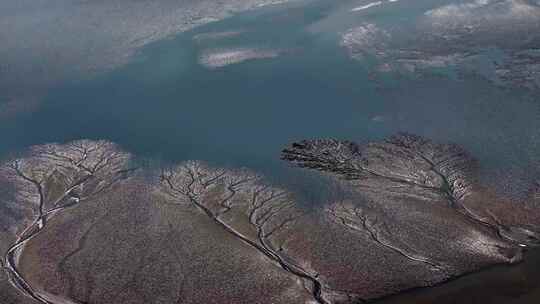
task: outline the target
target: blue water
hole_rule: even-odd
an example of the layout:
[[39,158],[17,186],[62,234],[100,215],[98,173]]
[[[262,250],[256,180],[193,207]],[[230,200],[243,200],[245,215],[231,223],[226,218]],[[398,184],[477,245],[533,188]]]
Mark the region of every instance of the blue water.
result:
[[[306,8],[272,9],[248,13],[155,43],[141,50],[130,64],[86,80],[70,82],[49,91],[39,110],[10,122],[0,123],[1,141],[0,154],[43,142],[63,142],[80,138],[109,139],[140,156],[165,161],[200,159],[223,165],[248,166],[269,174],[280,168],[279,151],[291,141],[309,138],[331,137],[361,141],[379,139],[399,131],[407,131],[443,141],[451,141],[464,145],[487,166],[511,167],[533,161],[540,151],[540,105],[537,92],[498,87],[487,79],[477,76],[450,77],[450,72],[435,71],[422,77],[381,77],[377,82],[371,79],[369,68],[361,62],[350,59],[344,49],[339,46],[339,32],[364,19],[391,23],[424,10],[427,2],[419,1],[416,10],[410,6],[402,11],[401,19],[396,11],[367,14],[317,23],[335,7],[327,2],[314,4]],[[206,69],[197,63],[198,54],[208,48],[246,46],[294,49],[280,58],[250,61],[215,70]],[[227,30],[244,30],[242,34],[235,37],[198,43],[192,39],[195,34]]]

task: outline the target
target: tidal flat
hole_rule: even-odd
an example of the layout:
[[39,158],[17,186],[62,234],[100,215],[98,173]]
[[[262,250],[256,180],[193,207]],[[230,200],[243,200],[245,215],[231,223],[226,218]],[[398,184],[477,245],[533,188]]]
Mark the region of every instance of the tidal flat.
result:
[[[538,235],[540,227],[540,93],[539,89],[540,7],[538,1],[332,1],[316,0],[267,5],[267,1],[228,1],[229,10],[216,12],[217,6],[191,5],[184,25],[175,24],[177,10],[149,6],[147,25],[127,43],[106,49],[123,38],[121,29],[91,48],[93,56],[77,55],[87,36],[71,34],[50,43],[42,58],[54,53],[56,43],[69,64],[27,72],[32,62],[17,56],[17,44],[34,40],[12,40],[11,47],[0,51],[0,58],[16,58],[7,70],[0,66],[0,88],[11,89],[0,94],[0,243],[4,271],[0,276],[0,296],[7,303],[358,303],[536,303],[538,299]],[[92,66],[92,72],[72,66]],[[50,76],[55,82],[40,83]],[[75,42],[65,53],[61,48]]]
[[69,143],[34,146],[26,153],[1,165],[2,187],[9,190],[1,199],[18,203],[7,206],[13,234],[4,234],[8,245],[3,262],[10,282],[22,294],[39,303],[112,303],[118,301],[184,303],[292,303],[362,303],[410,289],[435,285],[455,277],[496,264],[514,264],[522,261],[524,250],[540,244],[539,184],[532,184],[526,201],[507,201],[477,179],[477,163],[460,146],[438,143],[412,134],[398,134],[383,141],[359,145],[353,142],[334,140],[301,141],[284,148],[281,157],[295,166],[320,171],[329,176],[327,187],[331,195],[325,205],[315,208],[300,204],[294,192],[271,184],[259,174],[249,169],[216,168],[199,161],[188,161],[172,166],[157,168],[137,168],[130,155],[111,142],[83,140]]

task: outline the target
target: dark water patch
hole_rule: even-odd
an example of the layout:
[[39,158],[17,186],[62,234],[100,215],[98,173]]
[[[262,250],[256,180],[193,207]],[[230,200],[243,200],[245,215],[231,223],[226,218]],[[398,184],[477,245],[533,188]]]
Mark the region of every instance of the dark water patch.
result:
[[540,250],[535,248],[525,254],[524,261],[516,265],[509,266],[503,265],[494,266],[476,273],[466,275],[444,283],[438,286],[427,288],[421,288],[409,291],[377,301],[375,303],[388,304],[404,304],[413,303],[418,304],[437,303],[441,304],[460,303],[472,304],[479,303],[532,304],[540,301]]

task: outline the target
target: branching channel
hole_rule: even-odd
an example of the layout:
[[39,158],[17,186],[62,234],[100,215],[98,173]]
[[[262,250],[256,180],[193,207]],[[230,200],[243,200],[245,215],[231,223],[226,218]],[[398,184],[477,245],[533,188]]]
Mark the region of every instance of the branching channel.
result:
[[[172,169],[162,171],[161,179],[161,189],[179,204],[189,204],[199,209],[215,223],[233,236],[256,250],[288,272],[308,283],[307,287],[315,300],[319,303],[324,304],[329,302],[323,297],[324,285],[319,281],[317,273],[306,269],[285,254],[282,248],[276,248],[269,239],[293,223],[304,214],[295,204],[288,192],[262,184],[259,176],[245,171],[233,171],[212,169],[198,162],[189,162]],[[248,227],[240,227],[241,220],[249,223]],[[227,220],[231,216],[242,217],[241,219]],[[220,195],[215,193],[221,189]]]
[[[45,292],[35,288],[26,279],[19,269],[19,260],[26,245],[46,228],[48,221],[53,217],[69,208],[76,206],[105,192],[124,179],[128,177],[132,170],[127,168],[128,154],[122,152],[113,144],[103,141],[98,142],[82,140],[63,145],[53,144],[33,147],[28,156],[2,164],[0,169],[12,182],[17,189],[17,201],[34,206],[34,219],[18,236],[5,253],[4,258],[4,269],[7,273],[13,286],[26,295],[41,303],[50,304],[56,304],[56,301]],[[62,303],[76,303],[67,299],[62,299]]]

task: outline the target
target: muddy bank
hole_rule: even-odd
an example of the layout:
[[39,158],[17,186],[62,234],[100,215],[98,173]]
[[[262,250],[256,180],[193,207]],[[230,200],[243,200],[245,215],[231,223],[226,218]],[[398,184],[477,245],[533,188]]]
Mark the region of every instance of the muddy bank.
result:
[[[501,296],[520,294],[534,296],[536,270],[540,257],[528,253],[538,245],[538,189],[534,183],[524,203],[501,197],[477,180],[478,162],[461,147],[409,134],[399,134],[381,141],[361,144],[330,139],[296,142],[284,149],[282,159],[297,167],[318,171],[326,177],[326,202],[309,207],[300,203],[293,189],[274,185],[257,172],[243,168],[219,168],[200,161],[189,161],[162,167],[134,167],[131,154],[110,142],[83,140],[69,143],[35,146],[18,158],[6,161],[1,167],[2,185],[8,189],[2,196],[12,215],[5,223],[13,231],[4,256],[4,270],[15,290],[38,303],[159,303],[293,303],[348,304],[369,302],[408,290],[435,285],[497,264],[504,265],[460,278],[440,287],[404,293],[403,297],[423,296],[427,304],[440,296],[451,298],[448,294],[471,295],[471,299],[497,297],[497,293],[477,294],[496,287]],[[28,206],[29,212],[16,216],[19,206]],[[381,301],[403,301],[396,296]]]

